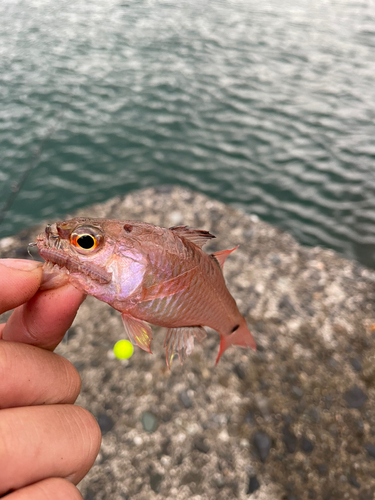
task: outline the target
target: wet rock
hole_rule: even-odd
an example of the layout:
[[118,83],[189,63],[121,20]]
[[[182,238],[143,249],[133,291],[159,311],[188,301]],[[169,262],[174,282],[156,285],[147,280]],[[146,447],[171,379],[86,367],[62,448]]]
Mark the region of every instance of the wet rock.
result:
[[332,371],[336,371],[340,366],[338,362],[333,358],[330,358],[328,362],[328,366],[330,367]]
[[354,385],[354,386],[344,393],[344,398],[349,408],[360,408],[364,405],[368,398],[361,388],[356,385]]
[[73,364],[77,371],[79,372],[83,371],[86,366],[86,363],[82,361],[77,361],[79,362],[73,363]]
[[289,453],[293,453],[296,451],[297,445],[297,438],[288,425],[285,425],[283,429],[283,441],[287,450]]
[[375,365],[372,359],[369,359],[364,362],[363,366],[363,370],[362,377],[368,385],[372,385],[375,381]]
[[70,327],[72,328],[69,328],[67,332],[66,332],[64,336],[63,341],[67,343],[75,337],[76,337],[77,333],[77,329],[74,327]]
[[201,473],[197,471],[188,471],[183,477],[181,481],[181,485],[184,485],[192,483],[198,484],[202,482],[203,477]]
[[355,475],[353,474],[349,474],[347,479],[348,479],[349,484],[350,484],[354,487],[358,489],[360,488],[360,484],[357,480]]
[[268,398],[261,395],[257,395],[255,399],[256,403],[258,409],[264,418],[265,416],[266,420],[271,415],[270,402]]
[[249,482],[247,492],[248,495],[251,494],[256,491],[260,488],[260,484],[256,475],[252,475],[251,477],[250,475]]
[[254,231],[250,228],[246,229],[245,228],[243,235],[244,233],[244,237],[248,240],[249,240],[253,237],[254,233]]
[[84,499],[87,500],[95,500],[95,496],[96,496],[94,491],[92,489],[88,488],[86,491],[86,493]]
[[264,432],[263,432],[258,431],[254,433],[253,438],[253,443],[261,461],[265,462],[268,456],[272,446],[272,442],[269,436]]
[[328,429],[329,431],[334,438],[337,438],[339,435],[339,429],[337,425],[335,424],[333,424],[328,427]]
[[280,265],[282,261],[279,255],[275,254],[274,254],[272,255],[271,256],[271,260],[272,264],[276,266]]
[[279,302],[278,307],[279,305],[279,309],[284,310],[289,314],[291,315],[295,313],[295,309],[293,305],[289,296],[288,295],[284,295]]
[[152,490],[156,493],[158,493],[160,492],[161,484],[164,478],[161,474],[157,473],[152,473],[150,476],[150,486]]
[[361,372],[362,368],[362,365],[360,361],[356,358],[350,358],[350,362],[352,366],[353,369],[357,372]]
[[326,476],[328,473],[328,466],[326,464],[320,463],[322,464],[318,464],[316,467],[319,474],[319,475],[324,476]]
[[219,476],[215,478],[215,483],[218,489],[222,489],[225,485],[225,483],[224,479],[222,475]]
[[324,398],[324,408],[329,411],[332,405],[334,400],[332,396],[329,394],[327,394]]
[[316,408],[310,408],[307,413],[308,418],[312,424],[313,422],[314,424],[319,423],[320,419],[320,414],[318,409]]
[[179,399],[182,403],[186,409],[187,409],[191,408],[193,404],[191,399],[188,394],[187,391],[181,391],[179,395]]
[[304,394],[303,390],[297,386],[293,386],[291,390],[292,394],[295,399],[302,399],[302,398]]
[[364,446],[368,454],[371,458],[375,458],[375,445],[371,443],[366,443]]
[[374,492],[372,491],[364,491],[362,492],[361,492],[358,498],[358,500],[374,500]]
[[307,454],[309,454],[313,451],[314,447],[314,443],[309,439],[305,436],[302,436],[301,439],[300,443],[300,447],[303,452]]
[[160,452],[160,456],[165,455],[170,455],[171,439],[168,437],[162,442]]
[[141,423],[142,421],[143,428],[146,432],[151,433],[155,431],[157,427],[158,421],[157,423],[157,419],[153,413],[149,412],[143,412],[141,418]]
[[90,360],[90,365],[92,368],[96,368],[100,367],[102,362],[100,358],[99,357],[95,357]]
[[110,431],[111,431],[114,426],[114,422],[111,417],[107,414],[103,413],[98,415],[97,420],[99,426],[103,435],[104,435]]
[[254,426],[255,422],[255,416],[253,411],[249,410],[246,414],[244,418],[244,422],[249,425],[252,426]]
[[202,453],[207,454],[209,451],[210,450],[209,446],[206,442],[205,438],[202,436],[196,436],[193,441],[193,445],[195,449],[196,449]]
[[356,436],[361,437],[364,435],[364,424],[362,420],[355,420],[354,425],[354,429]]
[[239,364],[235,364],[233,368],[233,372],[237,375],[240,380],[244,380],[246,377],[246,373],[243,367]]

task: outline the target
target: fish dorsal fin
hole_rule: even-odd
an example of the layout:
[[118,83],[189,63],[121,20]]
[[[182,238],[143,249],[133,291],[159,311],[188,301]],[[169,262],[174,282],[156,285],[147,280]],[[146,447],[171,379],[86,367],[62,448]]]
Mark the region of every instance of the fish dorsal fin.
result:
[[133,345],[138,345],[139,347],[147,352],[152,353],[151,351],[152,331],[150,325],[143,321],[137,319],[132,316],[123,313],[121,316],[126,333],[129,339]]
[[222,270],[224,265],[224,264],[228,256],[240,246],[238,245],[232,249],[228,250],[224,250],[216,252],[212,254],[211,254],[219,264]]
[[177,235],[186,239],[198,246],[201,248],[211,239],[216,237],[207,231],[203,230],[189,228],[188,226],[176,226],[169,228],[172,231]]
[[191,354],[194,348],[194,337],[200,342],[207,336],[206,332],[204,328],[200,326],[192,326],[190,327],[181,327],[168,329],[164,344],[166,351],[166,362],[168,367],[170,368],[175,354],[177,353],[181,364],[182,365],[187,356]]

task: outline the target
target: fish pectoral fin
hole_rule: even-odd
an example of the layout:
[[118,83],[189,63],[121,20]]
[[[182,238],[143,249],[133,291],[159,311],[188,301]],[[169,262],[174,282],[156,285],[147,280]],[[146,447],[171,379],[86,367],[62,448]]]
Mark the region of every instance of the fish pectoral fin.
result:
[[138,298],[139,302],[149,301],[162,298],[173,295],[186,289],[190,285],[191,281],[191,273],[195,270],[197,266],[175,277],[165,281],[156,284],[148,288],[144,288],[139,297]]
[[224,250],[216,252],[212,254],[211,254],[219,264],[222,270],[224,266],[224,264],[228,256],[240,246],[238,244],[235,248],[228,250]]
[[186,239],[190,241],[201,248],[211,239],[216,237],[205,230],[193,229],[186,226],[175,226],[175,227],[168,228],[177,235]]
[[170,368],[175,354],[177,353],[181,364],[182,365],[187,356],[191,354],[194,348],[194,339],[195,337],[199,343],[207,336],[205,329],[200,326],[192,326],[190,327],[181,327],[168,329],[165,340],[164,345],[166,349],[166,361],[168,368]]
[[152,353],[151,349],[152,333],[151,328],[149,324],[141,320],[137,319],[130,315],[123,313],[121,316],[126,333],[130,341],[134,345],[138,345],[139,347],[147,352]]

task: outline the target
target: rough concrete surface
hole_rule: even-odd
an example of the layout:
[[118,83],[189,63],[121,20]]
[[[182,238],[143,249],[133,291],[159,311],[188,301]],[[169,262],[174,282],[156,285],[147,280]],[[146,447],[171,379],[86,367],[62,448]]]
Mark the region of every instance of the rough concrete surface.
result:
[[[166,367],[163,347],[164,329],[155,328],[152,356],[138,349],[129,361],[115,360],[111,350],[115,342],[124,337],[120,313],[90,296],[81,307],[67,338],[56,350],[77,366],[82,378],[82,392],[77,403],[92,411],[102,428],[103,440],[101,451],[92,469],[79,486],[86,500],[186,500],[245,500],[324,500],[347,499],[372,500],[375,496],[375,272],[342,258],[330,250],[302,247],[289,235],[259,220],[200,194],[180,188],[167,188],[141,190],[82,210],[73,215],[142,220],[167,227],[180,224],[208,230],[218,237],[204,248],[209,252],[241,245],[225,263],[225,276],[230,290],[246,318],[258,345],[257,353],[233,347],[227,350],[218,365],[214,366],[219,344],[219,336],[211,330],[207,339],[197,346],[183,367],[175,360],[171,372]],[[26,244],[34,239],[40,228],[34,228],[14,237],[0,240],[0,257],[26,257]]]

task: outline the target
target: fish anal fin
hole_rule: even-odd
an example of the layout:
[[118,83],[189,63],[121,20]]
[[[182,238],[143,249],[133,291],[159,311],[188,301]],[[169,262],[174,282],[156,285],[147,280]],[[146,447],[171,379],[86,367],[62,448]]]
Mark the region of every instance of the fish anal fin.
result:
[[177,353],[181,364],[182,365],[187,356],[191,354],[194,348],[194,339],[195,337],[199,343],[207,336],[205,329],[200,326],[191,326],[189,327],[180,327],[168,329],[165,340],[164,345],[166,349],[166,361],[168,368],[170,368],[175,354]]
[[149,324],[141,320],[137,319],[130,315],[123,313],[121,316],[126,333],[130,341],[134,345],[138,345],[139,347],[147,352],[152,353],[151,349],[152,333],[151,328]]
[[190,228],[187,226],[175,226],[175,227],[168,228],[175,233],[175,234],[188,240],[196,245],[201,248],[211,239],[216,237],[208,232],[209,231]]
[[240,246],[238,245],[232,249],[228,250],[224,250],[216,252],[212,254],[211,254],[219,264],[222,270],[224,265],[224,264],[228,256]]
[[254,339],[250,331],[247,326],[245,319],[243,319],[239,325],[234,331],[233,333],[226,335],[221,334],[221,338],[219,352],[215,364],[217,364],[221,356],[228,347],[232,345],[236,345],[245,348],[249,348],[249,347],[255,351],[256,349],[256,344]]

